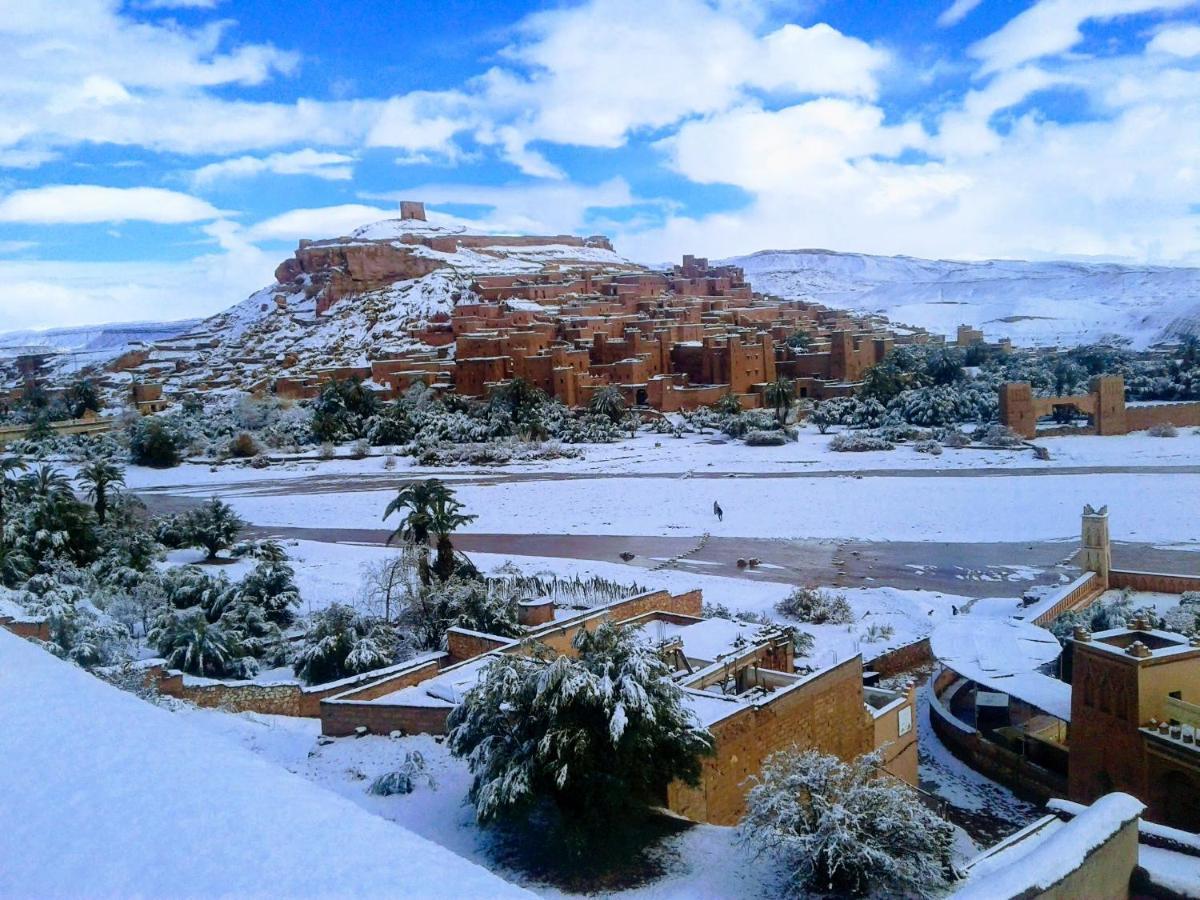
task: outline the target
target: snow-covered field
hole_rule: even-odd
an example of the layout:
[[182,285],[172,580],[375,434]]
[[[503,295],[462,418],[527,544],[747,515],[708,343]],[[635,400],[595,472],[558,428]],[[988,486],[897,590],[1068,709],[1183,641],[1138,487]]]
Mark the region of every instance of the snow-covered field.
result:
[[[431,476],[459,482],[455,489],[468,512],[480,517],[464,531],[480,533],[698,536],[976,542],[1071,539],[1078,535],[1079,513],[1085,503],[1110,506],[1114,539],[1184,545],[1200,544],[1200,519],[1193,514],[1200,495],[1200,473],[1159,471],[1158,467],[1200,466],[1200,435],[1188,430],[1173,440],[1136,435],[1115,438],[1069,437],[1044,439],[1052,460],[1038,463],[1027,450],[949,450],[936,458],[902,447],[890,452],[832,453],[827,448],[829,438],[806,430],[797,444],[761,449],[702,435],[676,439],[643,436],[616,444],[588,448],[587,457],[485,470],[420,470],[401,457],[390,470],[381,458],[288,464],[266,470],[230,467],[130,472],[130,485],[196,497],[221,496],[254,524],[268,526],[377,529],[398,477]],[[340,483],[325,486],[304,479],[337,477]],[[725,510],[724,522],[711,515],[714,500]]]

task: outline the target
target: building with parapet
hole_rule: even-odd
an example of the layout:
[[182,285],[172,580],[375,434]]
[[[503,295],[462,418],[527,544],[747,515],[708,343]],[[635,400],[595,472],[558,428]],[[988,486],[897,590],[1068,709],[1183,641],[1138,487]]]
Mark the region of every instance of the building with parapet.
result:
[[526,654],[534,642],[558,654],[572,655],[575,634],[607,622],[638,629],[643,638],[671,668],[687,705],[715,740],[715,753],[703,761],[700,782],[696,787],[672,783],[662,804],[691,820],[730,825],[737,822],[744,810],[746,783],[771,753],[793,747],[817,749],[848,760],[879,749],[887,771],[913,785],[917,783],[917,729],[914,688],[891,690],[865,686],[861,655],[856,655],[817,669],[796,658],[789,629],[703,616],[700,591],[676,595],[656,590],[581,612],[556,609],[549,600],[529,600],[518,607],[525,633],[515,640],[451,627],[447,636],[447,651],[436,664],[425,658],[381,672],[377,679],[359,678],[343,692],[327,696],[319,702],[323,734],[352,734],[362,725],[375,733],[406,732],[445,733],[447,717],[497,654]]

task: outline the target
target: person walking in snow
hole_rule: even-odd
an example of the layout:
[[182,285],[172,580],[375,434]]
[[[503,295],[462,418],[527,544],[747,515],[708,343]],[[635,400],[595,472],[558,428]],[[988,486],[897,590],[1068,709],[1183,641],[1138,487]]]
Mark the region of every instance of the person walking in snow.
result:
[[720,523],[723,521],[723,510],[717,501],[714,501],[713,507],[713,511]]

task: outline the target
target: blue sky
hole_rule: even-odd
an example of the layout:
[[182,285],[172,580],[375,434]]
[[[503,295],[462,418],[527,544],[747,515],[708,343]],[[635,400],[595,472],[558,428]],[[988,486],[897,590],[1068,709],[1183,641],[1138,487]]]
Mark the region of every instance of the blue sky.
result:
[[721,256],[772,248],[810,247],[955,258],[1080,258],[1200,265],[1200,5],[1194,0],[585,0],[546,3],[393,0],[352,6],[310,0],[0,0],[0,280],[0,329],[200,315],[221,310],[265,283],[299,238],[332,236],[394,213],[398,199],[424,199],[434,217],[494,231],[608,233],[629,257],[655,263],[689,252]]

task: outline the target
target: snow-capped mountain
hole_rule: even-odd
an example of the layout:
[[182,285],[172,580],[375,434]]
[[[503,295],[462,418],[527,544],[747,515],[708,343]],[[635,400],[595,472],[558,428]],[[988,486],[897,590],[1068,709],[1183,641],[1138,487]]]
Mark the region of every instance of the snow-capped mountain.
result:
[[118,323],[89,326],[67,327],[45,330],[25,330],[0,333],[0,358],[36,352],[72,354],[119,353],[130,344],[140,342],[148,343],[176,336],[194,327],[202,320],[195,319],[163,323],[153,322]]
[[882,314],[895,322],[919,326],[940,334],[953,335],[959,323],[981,327],[989,340],[1008,336],[1019,346],[1074,345],[1113,337],[1129,339],[1137,348],[1177,337],[1181,333],[1200,334],[1200,269],[1073,262],[1033,262],[998,260],[967,262],[879,256],[821,250],[765,251],[722,261],[742,267],[756,290],[790,298],[811,298],[828,306]]

